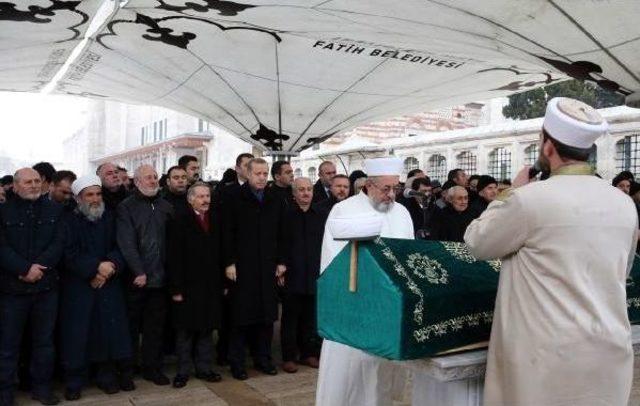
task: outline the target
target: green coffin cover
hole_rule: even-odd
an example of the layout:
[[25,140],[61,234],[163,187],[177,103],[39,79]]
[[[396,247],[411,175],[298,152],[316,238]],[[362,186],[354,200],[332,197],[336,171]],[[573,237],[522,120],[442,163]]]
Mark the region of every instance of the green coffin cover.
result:
[[[353,293],[348,291],[351,243],[341,251],[318,279],[318,329],[321,336],[388,359],[401,360],[422,358],[488,341],[490,332],[501,261],[477,261],[463,243],[379,238],[373,241],[359,243],[358,258],[357,291]],[[629,317],[632,323],[640,322],[640,261],[635,261],[627,286]]]

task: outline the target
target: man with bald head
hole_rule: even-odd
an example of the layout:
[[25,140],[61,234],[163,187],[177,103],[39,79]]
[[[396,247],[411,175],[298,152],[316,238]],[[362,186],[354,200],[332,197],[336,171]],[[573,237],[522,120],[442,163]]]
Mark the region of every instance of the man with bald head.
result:
[[128,195],[126,187],[122,184],[121,172],[117,166],[110,162],[101,164],[97,169],[96,172],[100,179],[102,184],[102,190],[103,200],[107,208],[111,210],[115,210],[119,203],[123,201]]
[[320,256],[325,216],[322,210],[311,204],[313,197],[313,186],[309,178],[300,177],[293,182],[293,195],[295,204],[288,208],[285,218],[287,241],[286,245],[287,261],[286,265],[288,270],[285,275],[284,292],[282,307],[281,337],[283,360],[283,371],[293,373],[297,371],[296,360],[314,368],[318,368],[319,344],[319,339],[316,333],[315,312],[316,282],[320,269]]
[[53,332],[57,316],[58,300],[58,277],[57,266],[62,256],[64,247],[63,231],[60,222],[63,207],[41,194],[42,182],[39,172],[30,168],[24,168],[17,171],[14,176],[15,197],[0,206],[0,388],[0,404],[12,405],[15,379],[21,340],[28,320],[31,326],[32,357],[31,362],[32,397],[44,404],[57,404],[58,400],[52,393],[51,386],[54,358]]
[[159,195],[160,187],[156,170],[151,165],[142,165],[134,171],[135,192],[119,205],[117,211],[117,235],[118,245],[132,274],[132,279],[128,286],[128,298],[130,325],[134,353],[138,352],[139,334],[142,334],[141,357],[143,377],[157,385],[166,385],[170,383],[168,378],[162,372],[163,365],[162,342],[166,310],[165,266],[166,222],[174,216],[174,210],[170,203]]
[[331,195],[330,190],[332,178],[337,174],[336,168],[334,163],[330,161],[325,161],[320,164],[318,169],[319,175],[318,180],[314,186],[314,190],[313,203],[318,203],[330,197]]

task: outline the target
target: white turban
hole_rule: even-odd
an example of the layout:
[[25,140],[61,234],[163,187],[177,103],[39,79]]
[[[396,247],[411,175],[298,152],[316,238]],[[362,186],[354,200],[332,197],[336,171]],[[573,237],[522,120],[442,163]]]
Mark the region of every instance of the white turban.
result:
[[101,186],[101,182],[100,178],[95,175],[86,175],[81,177],[74,181],[71,188],[73,193],[77,196],[86,188],[92,186]]
[[605,119],[601,116],[597,110],[580,101],[568,98],[561,97],[557,97],[550,100],[547,105],[543,126],[544,130],[554,139],[568,146],[584,149],[588,149],[592,147],[598,137],[605,134],[608,130],[608,124]]
[[368,177],[377,176],[399,176],[403,169],[403,163],[401,159],[393,157],[386,157],[384,158],[367,159],[364,163],[365,171]]

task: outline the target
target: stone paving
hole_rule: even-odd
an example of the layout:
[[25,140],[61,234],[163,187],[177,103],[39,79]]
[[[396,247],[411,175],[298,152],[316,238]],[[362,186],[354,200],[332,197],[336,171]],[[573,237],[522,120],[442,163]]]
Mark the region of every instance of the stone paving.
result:
[[[309,406],[314,404],[314,400],[317,370],[302,366],[296,374],[288,374],[280,370],[277,376],[267,376],[248,368],[250,378],[243,382],[234,380],[226,369],[218,371],[223,374],[223,380],[218,383],[207,383],[192,378],[184,389],[175,389],[170,386],[159,387],[143,380],[136,380],[137,390],[132,392],[106,395],[94,387],[84,390],[81,400],[73,402],[64,402],[60,404],[83,406],[117,406],[121,405],[144,406],[164,405],[169,406],[245,406],[262,405],[285,406]],[[640,360],[636,359],[634,382],[629,406],[640,406]],[[23,393],[18,393],[17,405],[39,405]],[[397,402],[394,406],[410,406],[410,389],[409,384],[403,402]],[[62,395],[61,390],[57,390],[58,396]]]
[[[263,405],[286,406],[313,406],[317,374],[317,370],[302,366],[296,374],[288,374],[281,371],[275,376],[266,376],[250,369],[248,370],[250,377],[246,382],[235,381],[225,369],[223,372],[223,381],[216,383],[206,383],[192,378],[184,389],[175,389],[169,386],[159,387],[142,380],[136,380],[138,389],[134,392],[106,395],[94,387],[84,391],[82,399],[74,402],[63,402],[62,404],[82,406],[115,406],[119,405],[150,406],[160,405],[173,406],[244,406]],[[636,360],[634,384],[629,405],[640,406],[640,361]],[[30,400],[24,393],[18,395],[18,405],[40,405]],[[404,401],[393,406],[408,406],[410,402],[410,389],[408,386]]]

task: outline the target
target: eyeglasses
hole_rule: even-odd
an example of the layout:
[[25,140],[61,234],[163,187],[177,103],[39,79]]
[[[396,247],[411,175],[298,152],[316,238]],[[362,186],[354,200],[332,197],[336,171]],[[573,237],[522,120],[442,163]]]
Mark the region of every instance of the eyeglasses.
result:
[[401,185],[381,187],[375,183],[372,183],[373,186],[379,190],[384,194],[390,194],[392,191],[395,195],[396,194],[400,193],[403,189]]

